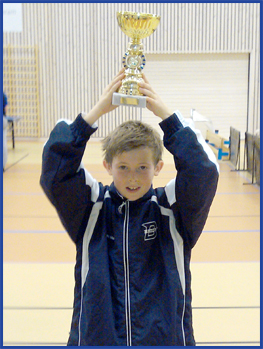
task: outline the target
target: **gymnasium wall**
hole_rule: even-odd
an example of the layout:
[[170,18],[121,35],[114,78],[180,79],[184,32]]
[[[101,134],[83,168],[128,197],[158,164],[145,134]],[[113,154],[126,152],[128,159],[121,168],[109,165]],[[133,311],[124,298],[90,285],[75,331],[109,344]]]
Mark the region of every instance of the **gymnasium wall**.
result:
[[[244,113],[247,117],[247,131],[253,134],[259,127],[260,119],[260,94],[259,67],[260,63],[259,42],[260,3],[144,3],[140,4],[116,3],[22,3],[23,21],[23,31],[19,33],[3,33],[3,47],[32,46],[37,48],[38,84],[38,112],[39,128],[38,137],[47,137],[57,120],[61,118],[74,119],[80,111],[87,111],[93,106],[112,77],[119,71],[123,54],[126,50],[128,39],[119,29],[116,18],[116,11],[127,11],[155,13],[161,16],[161,21],[155,33],[148,38],[143,40],[146,55],[193,54],[248,54],[247,102]],[[120,108],[99,121],[99,130],[95,137],[102,137],[110,130],[127,118],[141,118],[141,111],[135,108]],[[228,116],[231,120],[231,113],[235,113],[234,109]],[[167,76],[169,76],[169,67],[167,67]]]

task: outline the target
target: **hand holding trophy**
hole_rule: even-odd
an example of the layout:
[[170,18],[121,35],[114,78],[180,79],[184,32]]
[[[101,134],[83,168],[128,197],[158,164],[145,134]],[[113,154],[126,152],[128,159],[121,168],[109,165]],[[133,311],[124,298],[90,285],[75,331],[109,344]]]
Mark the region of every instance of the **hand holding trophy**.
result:
[[143,80],[142,77],[142,71],[146,63],[145,57],[143,53],[143,44],[141,43],[141,39],[148,37],[155,31],[160,21],[160,16],[149,14],[130,12],[117,12],[117,20],[121,29],[131,40],[128,45],[127,51],[124,54],[122,63],[125,69],[125,76],[122,82],[122,84],[117,93],[113,93],[112,104],[115,105],[121,105],[134,106],[144,108],[146,107],[146,99],[139,91],[138,83]]

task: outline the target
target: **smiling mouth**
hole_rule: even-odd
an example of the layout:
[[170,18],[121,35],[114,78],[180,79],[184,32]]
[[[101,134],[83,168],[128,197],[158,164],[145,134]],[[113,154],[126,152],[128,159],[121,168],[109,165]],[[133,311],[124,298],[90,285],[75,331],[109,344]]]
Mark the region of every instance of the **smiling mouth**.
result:
[[126,187],[127,191],[132,192],[136,192],[141,188],[139,187]]

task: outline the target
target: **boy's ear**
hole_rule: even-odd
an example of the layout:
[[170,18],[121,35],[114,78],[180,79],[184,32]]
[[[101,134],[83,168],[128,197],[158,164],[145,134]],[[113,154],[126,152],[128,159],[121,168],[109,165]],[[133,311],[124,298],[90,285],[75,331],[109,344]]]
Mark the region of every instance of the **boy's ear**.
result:
[[158,176],[158,175],[162,169],[163,167],[164,163],[161,159],[157,164],[155,168],[154,175],[157,176]]
[[112,175],[112,169],[111,164],[109,164],[105,161],[107,160],[103,160],[103,164],[109,175]]

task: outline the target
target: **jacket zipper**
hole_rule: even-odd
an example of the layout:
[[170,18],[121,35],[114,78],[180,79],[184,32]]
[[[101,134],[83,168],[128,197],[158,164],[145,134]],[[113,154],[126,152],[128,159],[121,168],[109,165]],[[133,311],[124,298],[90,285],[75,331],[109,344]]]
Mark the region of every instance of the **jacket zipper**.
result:
[[129,274],[129,268],[128,247],[128,239],[129,217],[129,202],[128,199],[125,203],[125,214],[123,232],[123,259],[124,267],[125,297],[125,304],[126,326],[127,346],[132,346],[131,333],[131,320],[130,299],[130,295]]

